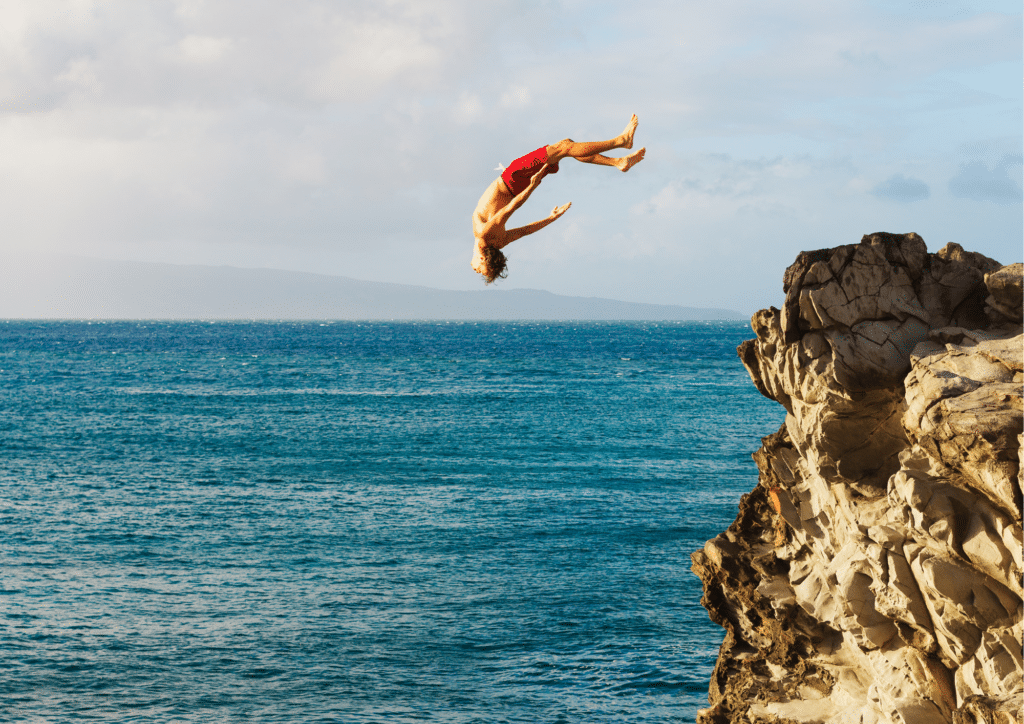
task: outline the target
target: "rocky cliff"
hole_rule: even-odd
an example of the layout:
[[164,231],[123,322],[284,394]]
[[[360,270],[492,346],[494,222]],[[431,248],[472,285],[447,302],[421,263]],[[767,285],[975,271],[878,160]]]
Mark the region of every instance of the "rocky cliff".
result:
[[801,253],[784,275],[785,306],[758,312],[751,321],[756,336],[737,350],[757,389],[786,408],[786,423],[753,454],[760,471],[759,485],[741,499],[737,521],[691,558],[705,588],[704,606],[726,633],[700,722],[793,722],[934,724],[944,722],[996,724],[1022,721],[1022,378],[1022,264],[1006,266],[952,243],[931,255],[919,235],[876,233],[853,245]]

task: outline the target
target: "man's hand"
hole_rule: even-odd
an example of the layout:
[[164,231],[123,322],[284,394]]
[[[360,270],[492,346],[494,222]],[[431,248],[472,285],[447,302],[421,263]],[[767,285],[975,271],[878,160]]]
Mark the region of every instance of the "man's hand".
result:
[[530,185],[536,187],[540,183],[548,168],[550,166],[546,161],[539,169],[531,178]]
[[505,241],[499,244],[493,244],[500,248],[516,240],[525,236],[536,232],[552,223],[566,212],[570,208],[571,203],[559,207],[555,207],[548,217],[519,228],[509,230],[506,234]]
[[571,202],[562,206],[554,208],[549,217],[552,220],[556,219],[565,213],[571,206]]

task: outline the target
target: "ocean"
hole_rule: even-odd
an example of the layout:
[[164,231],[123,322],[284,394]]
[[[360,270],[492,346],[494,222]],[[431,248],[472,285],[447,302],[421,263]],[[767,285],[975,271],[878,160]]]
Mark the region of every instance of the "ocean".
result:
[[302,722],[386,723],[689,722],[706,702],[708,682],[723,634],[700,605],[701,583],[690,571],[690,554],[733,522],[739,497],[757,482],[751,452],[782,423],[783,409],[756,392],[735,353],[737,343],[753,336],[746,323],[396,322],[0,322],[0,720],[12,722]]

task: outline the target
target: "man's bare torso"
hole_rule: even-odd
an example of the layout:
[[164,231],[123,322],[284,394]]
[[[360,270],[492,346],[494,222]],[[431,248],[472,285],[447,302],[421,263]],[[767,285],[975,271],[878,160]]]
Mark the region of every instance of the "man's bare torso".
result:
[[473,269],[479,271],[483,265],[482,251],[484,246],[496,242],[506,229],[493,228],[485,235],[485,227],[488,221],[514,198],[502,179],[498,177],[487,188],[480,198],[472,217],[473,225],[473,231],[476,242],[472,264]]
[[513,197],[502,179],[498,176],[487,188],[480,198],[473,215],[473,233],[479,240],[483,234],[484,226],[494,215],[511,201]]

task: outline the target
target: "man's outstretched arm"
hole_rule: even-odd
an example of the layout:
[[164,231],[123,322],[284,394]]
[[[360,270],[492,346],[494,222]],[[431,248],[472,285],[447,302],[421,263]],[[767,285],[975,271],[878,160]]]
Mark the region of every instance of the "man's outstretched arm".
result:
[[550,224],[566,212],[571,205],[571,202],[560,207],[556,207],[547,218],[524,226],[508,230],[507,235],[507,240],[503,246],[525,236],[536,232]]
[[[500,229],[504,229],[511,215],[523,205],[540,183],[548,164],[545,163],[531,178],[531,180],[524,190],[513,198],[509,203],[495,214],[487,223],[484,228],[484,235],[488,234],[492,228]],[[501,248],[503,245],[496,247]]]

